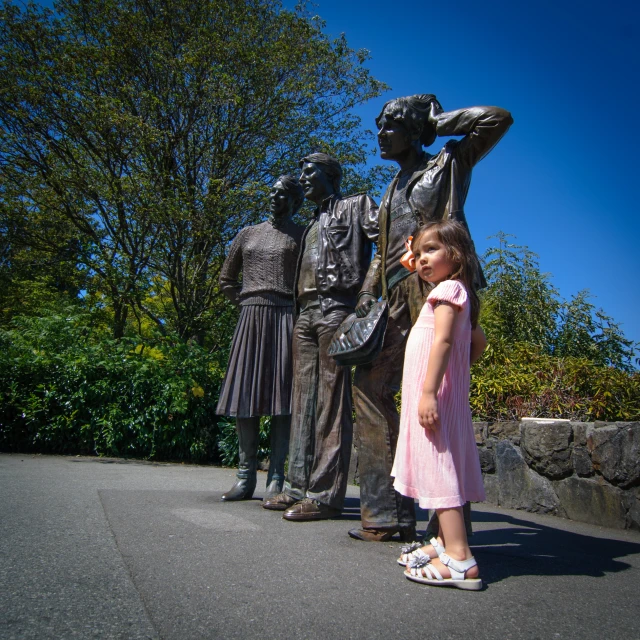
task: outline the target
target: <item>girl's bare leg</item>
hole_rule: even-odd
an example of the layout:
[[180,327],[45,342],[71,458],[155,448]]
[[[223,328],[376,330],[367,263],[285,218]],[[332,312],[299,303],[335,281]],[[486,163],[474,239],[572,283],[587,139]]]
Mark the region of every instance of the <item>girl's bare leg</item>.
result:
[[[455,560],[463,561],[472,557],[472,553],[468,544],[462,507],[443,509],[437,509],[438,516],[440,523],[440,538],[448,556]],[[436,557],[432,562],[433,566],[441,573],[444,578],[449,578],[450,574],[449,569],[439,561]],[[477,566],[472,566],[465,574],[465,578],[475,578],[479,577],[479,571]]]

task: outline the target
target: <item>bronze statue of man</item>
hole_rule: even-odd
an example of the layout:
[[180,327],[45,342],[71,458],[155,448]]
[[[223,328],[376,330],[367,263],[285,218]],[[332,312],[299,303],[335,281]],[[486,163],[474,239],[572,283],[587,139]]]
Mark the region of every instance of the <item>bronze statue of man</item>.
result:
[[339,516],[344,502],[353,433],[351,385],[351,368],[338,365],[327,352],[335,330],[353,310],[371,260],[373,245],[378,239],[378,208],[374,201],[364,194],[342,198],[340,191],[342,170],[338,161],[323,153],[314,153],[302,159],[300,180],[306,198],[316,204],[315,216],[304,232],[294,285],[298,313],[293,334],[293,375],[292,416],[288,471],[284,492],[262,504],[265,509],[284,510],[283,518],[294,521],[320,520]]
[[[390,314],[382,352],[372,364],[357,366],[354,379],[354,402],[356,411],[362,528],[349,531],[352,538],[370,541],[386,541],[398,532],[403,540],[413,540],[415,535],[414,501],[395,492],[390,474],[399,430],[399,419],[394,399],[401,383],[406,339],[419,313],[427,293],[415,273],[411,274],[400,262],[407,238],[423,223],[446,218],[457,220],[467,226],[464,209],[473,166],[483,158],[504,135],[513,121],[508,111],[494,107],[474,107],[445,113],[434,95],[426,94],[395,99],[387,102],[376,120],[381,157],[398,163],[400,169],[382,199],[379,218],[380,229],[377,250],[358,298],[356,313],[362,317],[381,294],[389,300]],[[437,136],[463,136],[462,140],[449,140],[438,154],[432,155],[422,150],[434,143]],[[477,278],[483,283],[481,272]]]

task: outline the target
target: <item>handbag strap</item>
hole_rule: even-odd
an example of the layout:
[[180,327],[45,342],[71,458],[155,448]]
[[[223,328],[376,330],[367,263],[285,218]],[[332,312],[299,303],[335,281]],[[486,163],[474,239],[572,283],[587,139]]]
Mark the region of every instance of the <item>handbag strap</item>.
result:
[[388,284],[386,276],[386,261],[389,242],[389,237],[391,217],[391,203],[400,175],[399,171],[394,178],[385,195],[387,212],[385,224],[386,241],[386,246],[381,264],[381,291],[383,300],[388,301]]

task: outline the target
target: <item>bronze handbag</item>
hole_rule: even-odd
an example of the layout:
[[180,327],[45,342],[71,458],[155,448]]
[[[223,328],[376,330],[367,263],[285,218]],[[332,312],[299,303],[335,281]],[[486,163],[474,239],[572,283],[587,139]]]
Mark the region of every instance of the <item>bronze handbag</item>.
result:
[[388,303],[383,300],[373,304],[366,316],[362,318],[358,318],[355,313],[350,314],[341,324],[334,334],[328,349],[328,355],[332,356],[341,366],[352,366],[370,363],[378,356],[382,349],[389,314]]

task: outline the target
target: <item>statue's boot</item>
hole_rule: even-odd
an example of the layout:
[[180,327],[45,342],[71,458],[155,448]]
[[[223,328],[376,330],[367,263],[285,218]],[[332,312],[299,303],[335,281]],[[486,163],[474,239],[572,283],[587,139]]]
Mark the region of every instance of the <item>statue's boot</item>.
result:
[[264,499],[265,501],[281,493],[283,488],[285,476],[284,470],[285,462],[289,447],[289,436],[290,432],[291,416],[272,416],[271,421],[271,450],[270,461],[267,479],[267,486]]
[[236,418],[236,425],[239,447],[239,465],[236,482],[232,488],[222,496],[222,500],[227,501],[248,500],[252,498],[256,485],[257,456],[259,437],[259,417],[250,418]]

